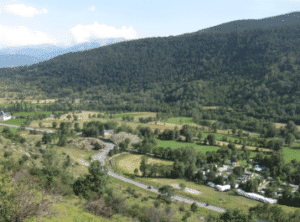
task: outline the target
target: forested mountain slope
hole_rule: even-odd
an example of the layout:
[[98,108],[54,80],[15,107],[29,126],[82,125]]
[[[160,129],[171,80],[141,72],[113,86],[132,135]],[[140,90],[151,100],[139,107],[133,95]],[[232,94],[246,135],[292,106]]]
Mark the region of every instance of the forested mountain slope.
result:
[[[153,101],[173,105],[186,103],[190,106],[205,105],[226,105],[239,107],[247,109],[264,109],[260,112],[266,112],[270,106],[279,114],[293,109],[296,113],[300,112],[299,102],[300,52],[300,19],[298,12],[271,18],[262,19],[256,24],[266,24],[271,20],[279,22],[286,19],[287,23],[281,24],[252,26],[248,29],[240,28],[235,28],[241,21],[223,24],[224,30],[221,25],[217,27],[188,34],[177,36],[141,39],[123,42],[86,51],[65,54],[44,62],[25,67],[10,68],[0,69],[0,75],[13,90],[13,84],[18,84],[18,89],[24,85],[33,85],[50,95],[59,97],[72,95],[74,93],[87,93],[98,99],[109,91],[114,95],[127,94],[138,97],[147,94]],[[254,22],[249,20],[249,24]]]

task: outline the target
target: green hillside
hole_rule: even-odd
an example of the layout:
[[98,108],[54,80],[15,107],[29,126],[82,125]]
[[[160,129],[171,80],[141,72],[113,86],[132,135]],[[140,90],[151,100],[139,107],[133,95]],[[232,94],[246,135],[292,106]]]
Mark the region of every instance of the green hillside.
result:
[[[252,116],[265,115],[269,118],[279,118],[283,115],[287,115],[286,119],[299,119],[300,108],[299,104],[300,100],[299,76],[300,52],[299,42],[300,34],[300,23],[299,12],[260,20],[258,25],[253,25],[255,20],[237,21],[220,25],[214,28],[199,31],[194,33],[177,36],[150,38],[127,41],[82,52],[68,53],[38,64],[22,67],[0,69],[0,77],[8,91],[25,92],[31,90],[43,93],[52,97],[80,97],[106,104],[120,104],[117,106],[132,112],[135,103],[143,111],[159,111],[172,107],[189,110],[207,105],[213,105],[228,106],[243,110]],[[279,23],[280,19],[294,17],[285,23]],[[250,29],[241,28],[245,23],[252,24]],[[273,21],[273,25],[261,25]],[[124,105],[123,101],[130,101]]]

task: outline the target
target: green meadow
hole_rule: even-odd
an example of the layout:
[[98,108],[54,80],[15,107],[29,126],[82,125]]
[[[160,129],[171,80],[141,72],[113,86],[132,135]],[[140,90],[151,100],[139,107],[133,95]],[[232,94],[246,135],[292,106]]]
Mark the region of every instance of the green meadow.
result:
[[122,118],[128,116],[139,116],[143,114],[132,114],[128,113],[126,114],[118,114],[113,116],[113,118]]
[[202,138],[206,138],[209,134],[214,134],[216,139],[217,140],[222,141],[222,139],[225,135],[227,138],[228,143],[229,141],[234,142],[235,140],[239,140],[239,138],[235,138],[231,136],[221,134],[215,133],[202,133]]
[[217,146],[204,146],[198,145],[194,143],[183,142],[179,142],[170,140],[161,140],[157,139],[157,146],[160,147],[165,147],[165,148],[169,147],[173,149],[175,149],[186,146],[190,146],[194,147],[196,151],[200,151],[200,150],[205,153],[205,152],[210,151],[216,151],[220,148]]
[[192,118],[190,117],[175,117],[167,119],[167,122],[170,123],[178,123],[176,124],[185,123],[192,123]]
[[6,121],[2,122],[2,123],[7,124],[20,126],[24,124],[26,121],[26,119],[13,119]]
[[287,147],[283,148],[283,150],[284,158],[286,162],[287,163],[291,162],[291,160],[295,159],[299,161],[300,161],[300,151],[299,149],[295,149]]
[[13,115],[22,116],[34,116],[40,114],[44,114],[49,115],[53,113],[51,112],[15,112],[17,113],[13,113]]

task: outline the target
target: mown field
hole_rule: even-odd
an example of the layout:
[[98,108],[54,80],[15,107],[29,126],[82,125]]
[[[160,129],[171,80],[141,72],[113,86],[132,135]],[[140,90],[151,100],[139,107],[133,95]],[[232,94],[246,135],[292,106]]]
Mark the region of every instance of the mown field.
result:
[[300,161],[300,149],[295,149],[286,147],[284,148],[283,149],[284,158],[286,162],[286,163],[291,162],[291,160],[295,159],[299,161]]
[[13,113],[13,115],[24,116],[34,116],[40,114],[44,114],[49,115],[53,113],[51,112],[15,112],[17,113]]
[[196,151],[201,151],[205,153],[205,152],[210,151],[218,151],[216,150],[221,149],[217,146],[204,146],[198,145],[194,143],[183,142],[179,142],[170,140],[161,140],[157,139],[157,145],[158,147],[162,147],[166,148],[169,147],[173,149],[175,149],[186,146],[190,146],[194,147]]
[[0,122],[6,124],[7,124],[20,126],[24,124],[26,121],[26,119],[11,119],[9,120]]
[[167,122],[170,123],[184,124],[185,123],[192,123],[192,118],[190,117],[175,117],[167,119]]
[[[123,153],[125,154],[122,154],[118,157],[119,159],[117,167],[120,169],[122,169],[123,172],[129,174],[134,174],[134,170],[137,169],[139,169],[141,160],[144,155],[142,155]],[[173,162],[171,161],[162,160],[157,158],[148,157],[147,164],[152,164],[157,163],[157,164],[166,166],[167,168],[171,170],[173,167]],[[141,177],[142,173],[140,171],[138,175],[140,175]]]

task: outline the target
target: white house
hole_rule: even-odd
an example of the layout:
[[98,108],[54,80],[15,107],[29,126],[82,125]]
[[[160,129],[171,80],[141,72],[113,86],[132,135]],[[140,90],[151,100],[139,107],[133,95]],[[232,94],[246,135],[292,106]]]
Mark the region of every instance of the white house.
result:
[[3,121],[8,120],[9,120],[13,117],[9,114],[7,114],[2,111],[0,111],[0,120],[5,120]]
[[236,192],[239,195],[246,197],[250,199],[252,199],[263,202],[264,203],[269,203],[273,204],[277,203],[277,200],[276,199],[268,198],[258,194],[254,193],[248,193],[240,189],[237,189]]
[[231,186],[229,185],[222,185],[224,186],[220,185],[216,185],[215,188],[219,190],[217,191],[223,191],[221,192],[228,190],[232,189],[231,188]]
[[259,165],[255,165],[254,167],[255,171],[260,171],[258,172],[262,171],[262,169]]

